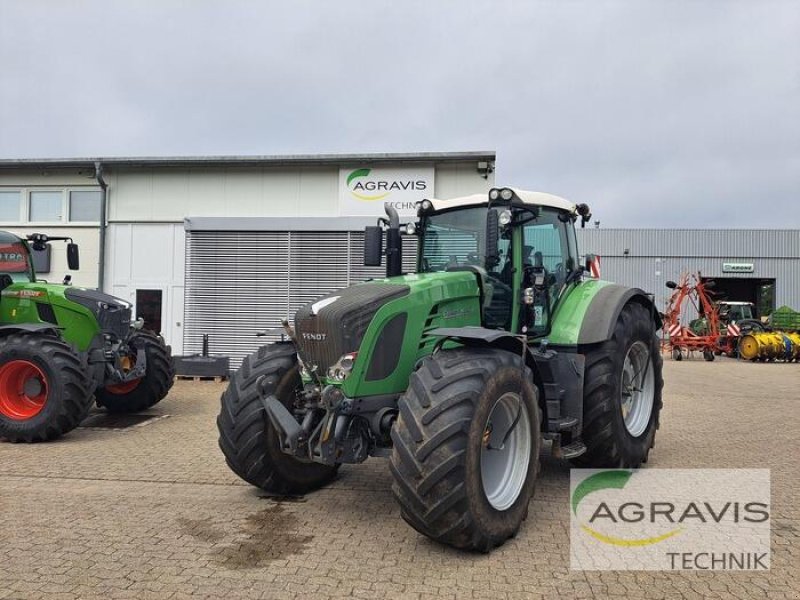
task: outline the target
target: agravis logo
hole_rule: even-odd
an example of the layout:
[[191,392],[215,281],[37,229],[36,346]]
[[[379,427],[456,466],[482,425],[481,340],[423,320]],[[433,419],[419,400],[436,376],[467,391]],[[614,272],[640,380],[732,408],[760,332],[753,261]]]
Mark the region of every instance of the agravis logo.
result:
[[769,471],[762,469],[696,469],[588,470],[572,469],[571,474],[570,517],[570,551],[572,568],[586,570],[674,570],[678,569],[755,570],[769,569],[770,533],[770,514]]
[[372,169],[366,168],[353,170],[346,178],[346,185],[352,196],[359,200],[369,202],[384,200],[390,196],[393,191],[424,191],[428,188],[425,180],[371,178]]
[[[631,477],[632,471],[615,470],[597,473],[582,481],[574,491],[571,500],[572,510],[576,517],[578,506],[585,497],[593,492],[605,489],[623,489]],[[605,534],[582,522],[581,529],[585,532],[601,542],[618,546],[643,546],[657,543],[667,539],[679,533],[682,528],[676,528],[656,536],[632,539],[626,539]],[[615,521],[613,513],[605,502],[600,502],[588,522],[592,523],[599,518],[606,517]],[[642,510],[643,506],[637,503],[632,503],[635,510]],[[640,511],[639,516],[644,516]]]

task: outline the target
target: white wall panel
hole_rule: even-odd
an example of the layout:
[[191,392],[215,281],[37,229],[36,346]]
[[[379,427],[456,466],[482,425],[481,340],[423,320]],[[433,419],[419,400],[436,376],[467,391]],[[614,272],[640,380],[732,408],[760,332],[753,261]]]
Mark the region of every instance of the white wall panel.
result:
[[135,304],[137,289],[157,289],[162,291],[162,334],[173,349],[173,354],[181,354],[183,341],[184,295],[185,235],[181,224],[111,224],[108,229],[108,247],[106,279],[106,289],[111,293]]
[[445,199],[473,194],[483,191],[487,191],[493,186],[495,181],[493,172],[489,174],[487,179],[477,172],[475,161],[467,163],[461,163],[437,165],[434,185],[436,198]]
[[[141,169],[116,172],[108,177],[111,183],[109,209],[109,220],[119,222],[180,222],[187,216],[286,216],[315,217],[339,216],[338,195],[339,167],[267,168],[167,169]],[[493,174],[486,180],[476,170],[475,164],[471,161],[464,164],[442,164],[436,166],[434,195],[440,198],[454,197],[488,190],[494,183]]]

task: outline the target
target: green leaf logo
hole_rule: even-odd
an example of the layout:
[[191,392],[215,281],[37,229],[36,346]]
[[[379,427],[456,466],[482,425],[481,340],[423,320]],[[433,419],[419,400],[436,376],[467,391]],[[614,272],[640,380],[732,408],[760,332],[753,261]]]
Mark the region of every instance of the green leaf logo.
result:
[[346,181],[348,187],[354,179],[361,177],[366,177],[370,175],[371,169],[365,168],[355,170],[349,174]]
[[629,471],[617,470],[597,473],[585,479],[577,486],[572,495],[571,503],[573,513],[577,516],[577,508],[582,499],[591,493],[604,489],[623,489],[633,473]]

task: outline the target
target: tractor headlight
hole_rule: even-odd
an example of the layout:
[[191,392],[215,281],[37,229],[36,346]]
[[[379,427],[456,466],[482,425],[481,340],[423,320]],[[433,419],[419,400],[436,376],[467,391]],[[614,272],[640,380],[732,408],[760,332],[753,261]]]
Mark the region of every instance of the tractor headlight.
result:
[[504,227],[510,224],[512,220],[512,214],[510,210],[505,210],[500,213],[498,220],[500,226]]
[[504,188],[500,190],[500,198],[506,201],[510,201],[514,197],[514,193],[512,189],[508,188]]
[[353,368],[357,353],[354,352],[345,354],[333,365],[328,370],[328,377],[336,381],[343,382],[350,374]]
[[496,201],[499,197],[499,192],[500,191],[495,188],[494,188],[490,190],[489,195],[489,199],[493,201]]

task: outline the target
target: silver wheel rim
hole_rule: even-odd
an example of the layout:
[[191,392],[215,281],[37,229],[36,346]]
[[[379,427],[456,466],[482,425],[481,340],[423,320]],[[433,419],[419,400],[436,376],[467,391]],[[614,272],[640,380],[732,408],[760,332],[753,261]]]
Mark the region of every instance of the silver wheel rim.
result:
[[629,349],[624,360],[621,378],[621,394],[620,403],[626,429],[634,438],[643,434],[647,428],[652,412],[654,400],[654,371],[648,346],[643,341],[637,341]]
[[[529,414],[526,406],[518,394],[508,392],[499,398],[490,413],[485,426],[481,449],[481,476],[483,489],[488,501],[493,508],[499,511],[505,510],[512,506],[519,496],[526,481],[532,444]],[[519,417],[515,425],[513,424],[519,411]]]

